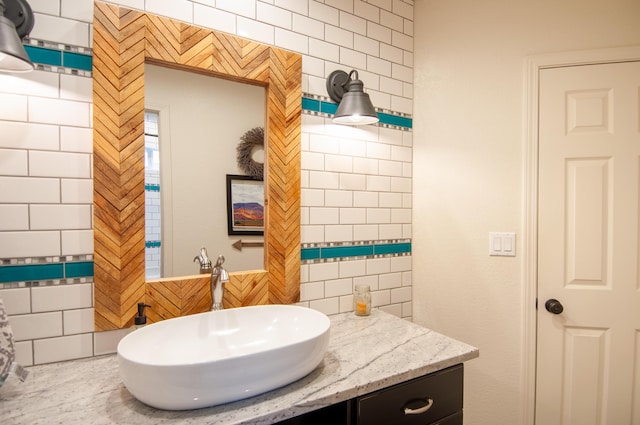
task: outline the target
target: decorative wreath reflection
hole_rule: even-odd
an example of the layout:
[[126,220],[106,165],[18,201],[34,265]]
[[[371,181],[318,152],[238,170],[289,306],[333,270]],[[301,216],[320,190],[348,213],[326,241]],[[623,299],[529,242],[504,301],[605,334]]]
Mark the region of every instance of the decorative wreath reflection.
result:
[[253,156],[256,149],[264,149],[264,129],[261,127],[255,127],[241,136],[240,141],[237,147],[237,161],[239,167],[245,174],[261,180],[263,179],[264,163],[261,163],[254,160]]

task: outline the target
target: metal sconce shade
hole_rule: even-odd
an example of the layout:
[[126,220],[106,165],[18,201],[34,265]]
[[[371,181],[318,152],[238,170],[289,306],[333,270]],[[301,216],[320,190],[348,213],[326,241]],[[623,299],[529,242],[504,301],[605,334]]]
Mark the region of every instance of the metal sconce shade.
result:
[[344,94],[332,121],[341,124],[360,125],[373,124],[379,121],[379,120],[368,94],[361,92],[361,93],[349,91]]
[[0,70],[11,72],[27,72],[33,70],[34,68],[16,32],[14,24],[7,18],[3,16],[0,19]]
[[33,26],[33,14],[28,4],[23,0],[0,0],[0,71],[13,72],[27,72],[32,71],[34,67],[27,54],[22,43],[21,38],[25,37],[31,30]]
[[363,92],[363,85],[362,81],[358,79],[357,71],[353,70],[348,74],[340,70],[336,70],[331,73],[327,80],[327,91],[332,100],[340,104],[339,105],[333,119],[335,123],[351,125],[360,125],[373,124],[379,121],[379,119],[368,94]]

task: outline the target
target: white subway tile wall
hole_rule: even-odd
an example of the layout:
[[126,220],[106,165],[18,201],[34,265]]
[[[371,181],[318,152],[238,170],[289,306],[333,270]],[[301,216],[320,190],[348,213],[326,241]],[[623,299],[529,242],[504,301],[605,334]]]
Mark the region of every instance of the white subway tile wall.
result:
[[67,230],[61,232],[61,254],[64,256],[74,256],[93,252],[93,230]]
[[[87,22],[83,22],[59,16],[41,13],[36,9],[34,4],[33,10],[36,24],[30,34],[31,38],[41,40],[54,41],[60,43],[77,46],[90,47],[90,24]],[[87,0],[82,0],[77,2],[79,7],[86,7]],[[50,3],[58,3],[60,0],[55,0]]]
[[61,310],[66,310],[87,308],[92,306],[92,289],[90,284],[86,283],[84,284],[74,284],[55,286],[47,286],[31,288],[31,311],[34,313]]
[[[0,264],[36,262],[44,257],[59,261],[77,255],[90,257],[93,253],[92,204],[91,78],[45,70],[22,75],[0,74],[0,230]],[[114,3],[163,15],[296,51],[303,56],[303,90],[307,95],[326,97],[325,77],[337,69],[356,69],[376,107],[397,113],[412,114],[413,48],[413,0],[219,0],[215,1],[191,0],[119,0]],[[301,235],[303,244],[357,243],[411,238],[412,133],[406,129],[381,126],[352,127],[335,125],[325,115],[304,113],[302,123]],[[69,281],[0,284],[0,296],[6,305],[15,336],[18,361],[25,366],[113,353],[118,341],[128,330],[93,333],[93,284],[82,279]],[[333,259],[301,264],[301,304],[331,314],[352,310],[352,289],[355,284],[370,284],[374,307],[411,320],[411,254],[391,257]],[[31,38],[59,44],[91,48],[93,0],[29,0],[36,19]]]
[[64,336],[56,338],[49,338],[35,339],[33,342],[34,364],[41,364],[80,358],[89,357],[93,356],[93,335],[89,333],[69,336]]

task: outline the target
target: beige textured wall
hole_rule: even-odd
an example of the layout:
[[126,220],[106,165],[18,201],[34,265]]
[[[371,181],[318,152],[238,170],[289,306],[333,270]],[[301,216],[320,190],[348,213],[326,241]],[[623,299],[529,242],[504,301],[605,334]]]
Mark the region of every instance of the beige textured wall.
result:
[[[477,425],[511,425],[527,423],[522,413],[524,388],[522,359],[523,313],[522,241],[524,150],[524,60],[529,55],[640,44],[640,1],[540,1],[532,2],[459,0],[455,1],[417,0],[415,4],[414,123],[414,215],[413,219],[414,277],[414,321],[479,347],[481,357],[467,364],[465,396],[465,423]],[[489,231],[512,231],[517,233],[518,256],[514,258],[488,256],[488,235]]]

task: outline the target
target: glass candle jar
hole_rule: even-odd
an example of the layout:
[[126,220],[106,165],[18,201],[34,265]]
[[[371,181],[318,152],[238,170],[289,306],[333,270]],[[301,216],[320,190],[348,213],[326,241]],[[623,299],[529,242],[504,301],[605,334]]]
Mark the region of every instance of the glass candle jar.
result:
[[353,307],[354,311],[357,316],[367,316],[370,314],[371,306],[371,300],[370,285],[358,284],[355,288],[353,299]]

